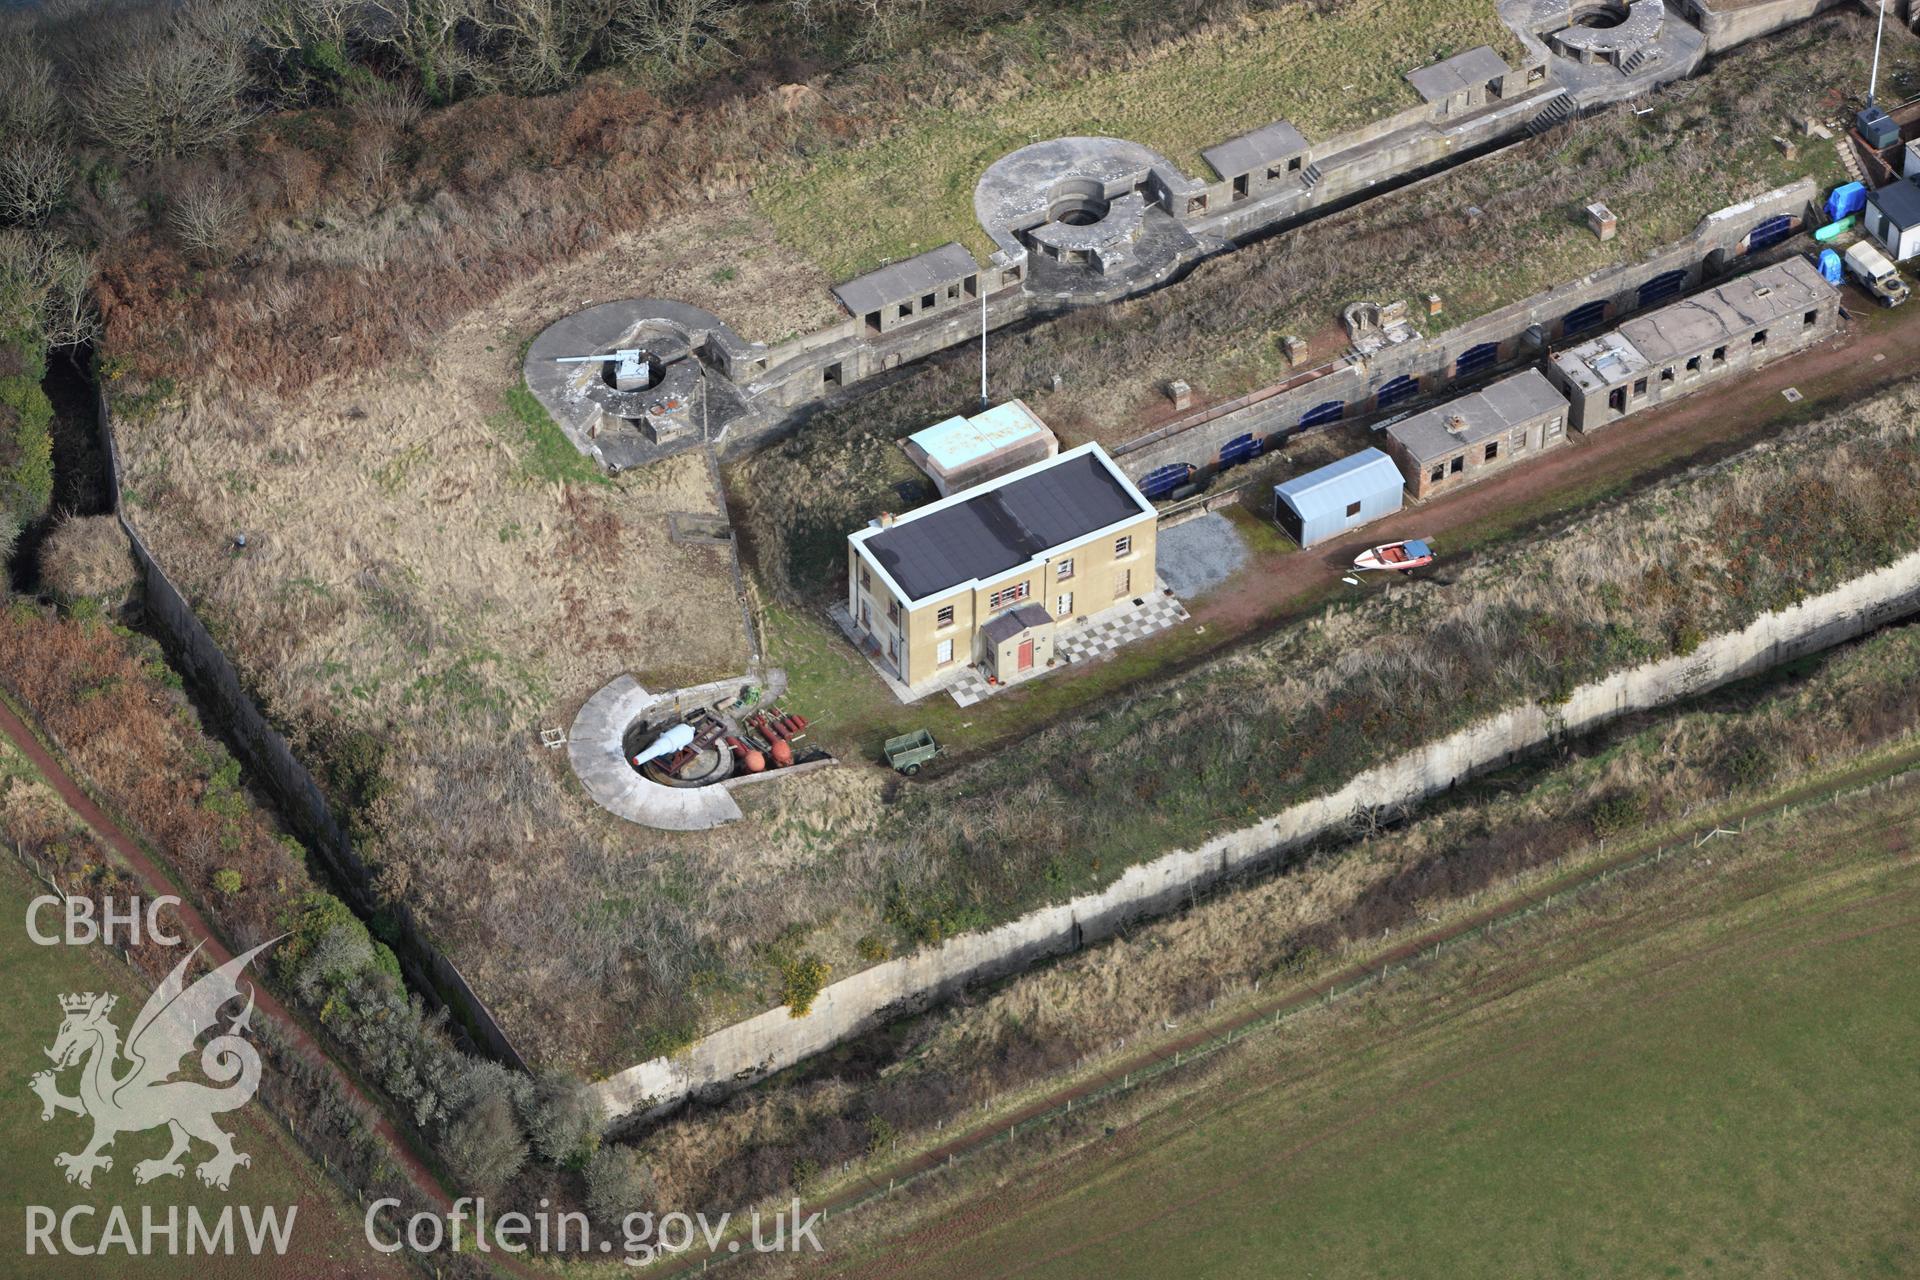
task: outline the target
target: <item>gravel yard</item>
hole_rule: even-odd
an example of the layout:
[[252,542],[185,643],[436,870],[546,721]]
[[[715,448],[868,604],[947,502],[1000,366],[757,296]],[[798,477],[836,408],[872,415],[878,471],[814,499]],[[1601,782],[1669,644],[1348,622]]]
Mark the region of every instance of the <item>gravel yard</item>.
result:
[[1223,583],[1244,565],[1248,557],[1248,551],[1239,533],[1224,515],[1208,514],[1163,531],[1158,535],[1156,558],[1158,574],[1180,599],[1185,600],[1202,595]]

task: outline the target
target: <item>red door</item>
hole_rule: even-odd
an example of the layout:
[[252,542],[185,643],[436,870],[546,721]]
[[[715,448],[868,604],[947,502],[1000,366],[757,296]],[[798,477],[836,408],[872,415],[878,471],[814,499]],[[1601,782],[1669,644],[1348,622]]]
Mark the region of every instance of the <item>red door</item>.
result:
[[1022,640],[1018,650],[1017,669],[1022,672],[1030,670],[1034,666],[1035,643],[1032,639]]

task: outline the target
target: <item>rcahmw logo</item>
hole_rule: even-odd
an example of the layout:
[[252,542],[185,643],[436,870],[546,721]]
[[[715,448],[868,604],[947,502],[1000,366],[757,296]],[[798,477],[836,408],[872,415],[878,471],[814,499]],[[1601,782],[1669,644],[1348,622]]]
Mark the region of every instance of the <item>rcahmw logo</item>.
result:
[[[164,1127],[170,1142],[165,1152],[131,1165],[134,1184],[183,1177],[196,1143],[212,1149],[192,1170],[202,1184],[225,1192],[251,1159],[215,1119],[252,1100],[261,1079],[261,1056],[249,1038],[255,991],[239,983],[243,972],[276,938],[226,962],[189,985],[185,976],[200,947],[181,960],[145,1003],[123,1036],[112,1017],[119,998],[106,993],[76,992],[60,996],[62,1020],[46,1055],[54,1066],[33,1074],[28,1085],[40,1099],[43,1122],[67,1113],[92,1121],[92,1135],[79,1150],[52,1157],[68,1183],[92,1189],[97,1175],[112,1173],[117,1137]],[[157,1253],[285,1253],[299,1207],[267,1208],[239,1207],[240,1232],[235,1232],[235,1205],[209,1215],[195,1206],[143,1206],[136,1222],[124,1207],[77,1204],[60,1211],[45,1205],[26,1205],[26,1253],[90,1255],[120,1252],[135,1256]],[[111,939],[115,924],[127,925],[137,937],[144,914],[148,940],[174,946],[179,940],[159,931],[157,910],[172,899],[156,899],[143,914],[136,902],[124,916],[107,906],[104,929],[94,921],[87,899],[65,900],[66,938],[42,934],[37,918],[44,906],[62,904],[59,898],[39,898],[28,907],[27,926],[33,940],[44,945]],[[198,1045],[199,1079],[175,1079]],[[61,1076],[74,1069],[73,1093],[62,1092]],[[222,1015],[229,1005],[245,996],[244,1008]]]

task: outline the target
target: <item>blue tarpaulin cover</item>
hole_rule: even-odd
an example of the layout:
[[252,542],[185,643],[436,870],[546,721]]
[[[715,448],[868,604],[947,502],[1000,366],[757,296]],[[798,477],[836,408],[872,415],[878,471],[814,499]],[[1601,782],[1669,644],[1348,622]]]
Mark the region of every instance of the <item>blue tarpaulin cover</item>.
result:
[[1849,215],[1860,212],[1865,206],[1867,190],[1862,182],[1851,182],[1835,188],[1829,195],[1826,206],[1828,221],[1836,221]]
[[1844,278],[1843,261],[1840,254],[1832,249],[1826,249],[1821,252],[1819,259],[1819,268],[1823,277],[1830,283],[1837,285],[1842,283]]

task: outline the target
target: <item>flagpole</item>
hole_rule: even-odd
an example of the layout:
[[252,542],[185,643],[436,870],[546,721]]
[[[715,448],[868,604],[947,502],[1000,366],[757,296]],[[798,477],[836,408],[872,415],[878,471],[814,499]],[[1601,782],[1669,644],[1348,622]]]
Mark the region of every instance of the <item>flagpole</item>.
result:
[[982,411],[989,407],[989,399],[987,373],[987,333],[988,327],[986,290],[983,276],[977,277],[980,281],[981,321],[981,372],[980,399]]
[[1878,9],[1878,22],[1873,65],[1867,102],[1869,108],[1874,107],[1877,88],[1877,80],[1886,12],[1886,0],[1879,0]]

